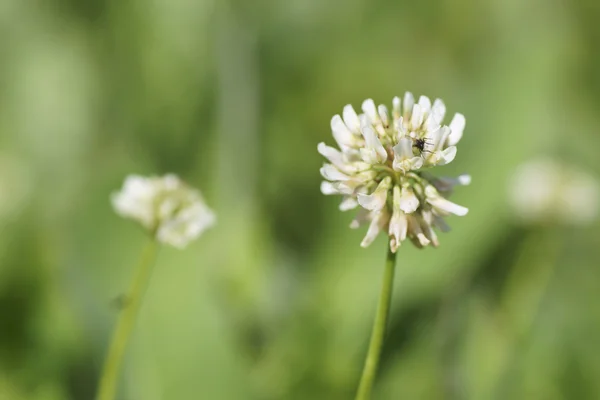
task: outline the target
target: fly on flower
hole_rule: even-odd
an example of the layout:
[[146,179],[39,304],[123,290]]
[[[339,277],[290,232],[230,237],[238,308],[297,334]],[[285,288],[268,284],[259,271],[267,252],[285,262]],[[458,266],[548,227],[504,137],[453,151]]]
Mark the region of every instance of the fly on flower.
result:
[[429,150],[425,150],[425,146],[428,145],[430,145],[430,143],[428,143],[426,139],[422,138],[417,138],[419,139],[416,139],[413,146],[418,150],[419,154],[419,155],[423,155],[423,153],[427,153],[428,151]]
[[327,195],[337,194],[345,197],[339,207],[344,211],[362,206],[350,227],[356,228],[366,223],[370,225],[361,245],[366,248],[382,230],[387,230],[390,240],[390,247],[394,253],[402,242],[408,238],[418,247],[440,245],[434,227],[444,232],[449,229],[443,218],[451,214],[462,216],[467,215],[468,209],[446,200],[456,185],[467,185],[470,181],[470,176],[464,175],[457,178],[437,178],[427,172],[431,167],[446,165],[454,160],[457,150],[456,146],[462,137],[465,126],[465,117],[461,114],[456,113],[449,125],[442,124],[447,110],[442,100],[437,99],[432,103],[428,97],[422,95],[416,103],[412,94],[407,91],[402,102],[399,97],[394,97],[391,115],[385,105],[376,106],[372,99],[365,100],[362,105],[363,113],[357,114],[351,105],[345,106],[341,115],[335,115],[331,121],[331,129],[338,148],[328,146],[324,143],[318,144],[318,152],[330,161],[321,168],[321,174],[325,179],[320,190]]

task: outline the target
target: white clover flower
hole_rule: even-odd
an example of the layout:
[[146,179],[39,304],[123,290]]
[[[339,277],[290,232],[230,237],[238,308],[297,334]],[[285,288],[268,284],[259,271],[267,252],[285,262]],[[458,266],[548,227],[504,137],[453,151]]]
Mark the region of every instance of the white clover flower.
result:
[[133,175],[127,177],[120,192],[114,193],[111,198],[114,209],[120,215],[138,222],[154,235],[157,240],[182,249],[191,241],[196,238],[204,231],[214,225],[216,218],[212,210],[207,207],[199,191],[190,187],[180,180],[176,175],[169,174],[162,177],[145,177]]
[[582,224],[592,222],[598,216],[600,197],[600,185],[597,179],[571,165],[565,164],[550,158],[540,158],[521,165],[516,171],[509,184],[509,199],[517,216],[525,222],[533,223],[556,222],[575,224]]
[[394,97],[392,113],[383,104],[377,107],[371,98],[362,103],[362,114],[357,114],[351,105],[345,105],[341,116],[336,114],[331,121],[331,130],[340,150],[319,142],[318,152],[330,161],[321,168],[321,175],[327,180],[321,183],[321,192],[326,195],[340,194],[345,197],[340,206],[341,211],[362,207],[350,228],[356,228],[365,223],[369,223],[368,231],[361,245],[366,248],[382,230],[387,230],[392,251],[396,252],[402,241],[408,238],[419,247],[440,244],[432,227],[445,231],[449,229],[443,218],[450,214],[467,215],[468,209],[446,200],[455,185],[469,185],[471,176],[465,175],[455,178],[436,178],[426,172],[429,168],[450,163],[456,156],[456,145],[461,139],[466,124],[463,114],[456,114],[448,126],[442,124],[447,109],[440,98],[431,103],[429,97],[421,96],[416,104],[412,94],[407,92],[404,97],[404,108],[399,97]]

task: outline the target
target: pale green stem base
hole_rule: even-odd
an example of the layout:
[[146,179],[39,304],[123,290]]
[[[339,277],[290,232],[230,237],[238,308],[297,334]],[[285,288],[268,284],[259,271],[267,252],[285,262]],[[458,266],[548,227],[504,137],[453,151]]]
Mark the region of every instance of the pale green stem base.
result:
[[369,400],[376,375],[388,322],[389,311],[392,297],[395,267],[396,254],[391,251],[388,245],[388,253],[385,266],[382,287],[371,336],[368,352],[356,397],[356,400]]
[[120,369],[128,340],[131,334],[143,296],[149,280],[159,244],[153,239],[143,251],[141,259],[134,276],[129,292],[128,292],[112,338],[98,388],[97,400],[113,400],[115,396]]

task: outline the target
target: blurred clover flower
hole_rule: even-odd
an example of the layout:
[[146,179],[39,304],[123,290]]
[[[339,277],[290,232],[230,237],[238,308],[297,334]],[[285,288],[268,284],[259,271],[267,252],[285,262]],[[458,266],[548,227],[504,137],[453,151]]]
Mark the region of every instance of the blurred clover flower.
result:
[[188,186],[175,175],[169,174],[162,177],[146,177],[131,175],[126,178],[122,189],[111,197],[113,207],[119,215],[137,221],[150,232],[152,239],[145,248],[128,292],[111,340],[98,386],[97,400],[114,400],[117,390],[117,383],[128,340],[131,335],[136,317],[141,306],[144,292],[149,280],[158,249],[162,243],[182,248],[215,223],[215,215],[206,205],[199,191]]
[[574,224],[584,224],[592,221],[597,217],[600,198],[600,186],[598,180],[585,172],[577,168],[550,158],[540,158],[521,165],[514,174],[509,184],[509,200],[517,216],[524,221],[530,223],[556,222]]
[[327,180],[321,183],[321,192],[326,195],[344,195],[340,208],[343,212],[361,206],[357,216],[350,226],[355,229],[367,222],[371,224],[360,246],[368,247],[382,230],[387,230],[390,240],[390,247],[393,253],[407,237],[419,248],[429,245],[438,246],[439,242],[434,227],[446,232],[449,228],[443,218],[451,214],[462,216],[467,215],[468,209],[447,200],[455,185],[469,185],[471,179],[469,175],[462,175],[457,178],[437,178],[425,171],[430,168],[448,164],[455,158],[457,150],[456,146],[462,137],[466,121],[462,114],[456,113],[448,126],[442,124],[447,109],[442,100],[437,99],[432,103],[428,97],[422,95],[416,104],[412,93],[406,92],[403,103],[399,97],[394,98],[391,116],[386,105],[376,106],[372,99],[365,100],[362,105],[362,113],[358,115],[351,105],[346,105],[341,116],[336,114],[331,121],[331,130],[340,150],[319,142],[318,152],[330,161],[320,169],[321,175]]
[[188,243],[196,238],[204,231],[214,225],[216,219],[214,214],[205,203],[199,191],[190,187],[180,180],[176,175],[169,174],[162,177],[145,177],[133,175],[127,177],[120,192],[114,193],[111,198],[114,209],[120,215],[138,222],[154,235],[159,242],[168,244],[183,249]]

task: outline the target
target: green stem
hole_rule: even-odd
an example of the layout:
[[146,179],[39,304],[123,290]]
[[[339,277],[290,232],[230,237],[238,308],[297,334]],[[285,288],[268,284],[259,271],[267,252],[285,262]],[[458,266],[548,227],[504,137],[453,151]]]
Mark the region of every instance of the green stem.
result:
[[129,291],[125,300],[124,308],[121,312],[120,316],[113,334],[101,377],[97,396],[96,400],[114,400],[119,373],[128,340],[131,334],[142,299],[149,280],[158,248],[158,243],[153,239],[146,247],[143,252]]
[[358,390],[355,400],[368,400],[370,397],[378,366],[387,327],[389,312],[393,289],[396,255],[388,246],[388,250],[381,292],[371,336],[368,352]]

